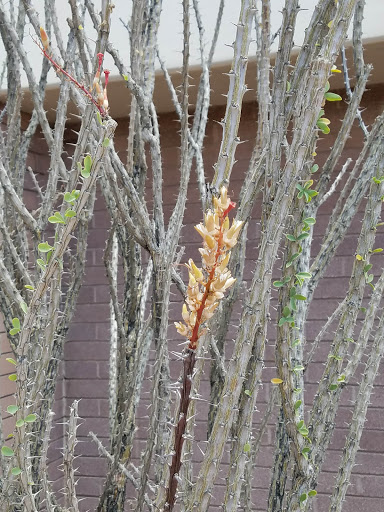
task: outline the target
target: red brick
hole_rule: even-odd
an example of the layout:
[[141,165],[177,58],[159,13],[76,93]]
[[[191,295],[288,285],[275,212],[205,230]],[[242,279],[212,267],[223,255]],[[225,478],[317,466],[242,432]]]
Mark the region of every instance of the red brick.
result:
[[108,360],[109,354],[109,348],[107,343],[105,342],[90,341],[85,343],[81,342],[73,342],[65,344],[65,356],[67,360],[74,360],[89,361],[87,360],[103,361]]

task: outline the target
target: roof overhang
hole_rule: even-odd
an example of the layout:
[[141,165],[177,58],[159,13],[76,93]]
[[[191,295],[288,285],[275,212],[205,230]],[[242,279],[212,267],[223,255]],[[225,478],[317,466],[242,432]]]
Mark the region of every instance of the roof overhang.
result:
[[[110,106],[110,114],[115,119],[127,117],[129,113],[131,96],[125,81],[119,76],[111,77],[108,88],[108,95]],[[384,67],[382,63],[384,52],[384,38],[373,38],[364,40],[364,54],[365,62],[373,64],[374,70],[369,81],[369,85],[384,83]],[[211,95],[210,102],[213,107],[226,104],[226,95],[228,88],[228,81],[224,75],[229,71],[231,66],[230,62],[222,62],[213,64],[211,71]],[[174,111],[170,93],[162,72],[156,71],[156,83],[154,95],[154,101],[158,113],[164,113]],[[44,106],[50,121],[55,121],[55,109],[58,97],[58,84],[47,85]],[[247,85],[250,90],[245,97],[245,101],[252,101],[252,96],[256,86],[256,60],[252,58],[248,62],[247,79]],[[189,99],[191,106],[195,103],[201,71],[200,66],[193,66],[189,72],[191,86],[189,92]],[[29,90],[25,88],[22,106],[24,112],[31,113],[33,108],[33,104]],[[331,86],[333,90],[343,89],[343,74],[334,74]],[[169,71],[175,88],[181,84],[180,70],[174,69]],[[77,109],[71,101],[68,107],[69,117],[67,121],[71,122],[71,114],[77,114]],[[352,63],[352,49],[349,41],[347,45],[347,59]],[[6,91],[0,91],[0,102],[6,98]],[[77,122],[77,117],[72,117],[72,122]],[[298,50],[293,55],[294,60],[298,53]],[[271,60],[273,66],[274,55]]]

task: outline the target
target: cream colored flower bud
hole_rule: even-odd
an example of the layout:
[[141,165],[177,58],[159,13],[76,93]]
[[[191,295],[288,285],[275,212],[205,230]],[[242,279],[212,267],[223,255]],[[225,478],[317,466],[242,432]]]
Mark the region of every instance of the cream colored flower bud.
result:
[[230,217],[226,216],[223,223],[223,230],[226,231],[229,229],[229,218]]
[[187,323],[189,323],[190,312],[189,314],[188,309],[185,303],[184,302],[182,309],[182,314],[183,320]]
[[242,227],[244,223],[243,221],[236,221],[234,220],[231,227],[223,236],[223,240],[226,246],[232,248],[235,244],[236,246],[238,236]]
[[194,288],[196,285],[197,284],[196,280],[194,276],[190,271],[189,274],[189,286],[190,288]]
[[227,279],[225,284],[223,290],[225,290],[232,286],[236,281],[236,279],[232,277],[228,278],[230,279]]
[[195,326],[196,320],[196,312],[194,311],[190,313],[189,323],[192,328]]
[[214,249],[216,244],[215,240],[210,235],[206,235],[204,239],[207,245],[210,249]]
[[228,199],[227,194],[227,188],[223,186],[220,191],[220,199],[223,204],[226,204]]
[[238,221],[234,220],[231,227],[228,232],[228,238],[237,237],[244,223],[243,221]]
[[208,235],[208,232],[206,228],[203,224],[200,223],[200,224],[194,226],[195,230],[201,235],[204,240],[207,235]]
[[231,253],[229,251],[222,260],[219,265],[218,270],[220,273],[224,273],[224,271],[225,271],[229,261]]
[[209,211],[205,214],[205,224],[208,231],[209,232],[213,232],[215,229],[215,218],[213,213],[211,210],[207,210]]
[[182,336],[188,336],[188,329],[186,325],[180,322],[174,322],[176,329]]
[[188,265],[192,272],[196,280],[197,281],[199,282],[203,280],[204,276],[201,270],[195,264],[192,259],[189,259]]
[[225,285],[230,276],[230,275],[229,271],[228,273],[222,274],[217,277],[212,284],[212,290],[215,291],[225,290]]

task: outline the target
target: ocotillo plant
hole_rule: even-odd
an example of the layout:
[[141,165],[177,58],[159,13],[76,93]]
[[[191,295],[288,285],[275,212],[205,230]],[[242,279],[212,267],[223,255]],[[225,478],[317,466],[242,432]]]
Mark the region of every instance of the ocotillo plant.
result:
[[[16,364],[16,397],[6,412],[16,416],[15,439],[2,439],[0,506],[11,512],[72,512],[90,508],[79,500],[73,461],[85,444],[76,445],[77,403],[72,407],[64,456],[64,500],[54,494],[46,474],[53,398],[65,338],[85,266],[87,229],[98,180],[111,222],[104,258],[110,294],[111,325],[108,394],[109,437],[105,446],[95,433],[90,435],[109,464],[95,508],[100,512],[181,510],[191,512],[210,512],[218,502],[224,511],[308,512],[318,498],[320,509],[341,512],[359,447],[375,375],[384,350],[382,300],[384,281],[375,264],[384,183],[384,114],[369,125],[359,107],[373,67],[365,65],[362,43],[363,0],[314,0],[301,46],[297,48],[300,1],[285,0],[275,35],[271,30],[273,3],[268,0],[239,0],[228,3],[234,23],[232,64],[228,66],[226,100],[211,145],[205,137],[208,120],[216,121],[216,110],[210,110],[211,92],[225,82],[212,83],[212,68],[225,2],[220,0],[212,42],[208,49],[199,0],[182,0],[182,73],[169,74],[158,37],[162,9],[170,5],[160,0],[133,0],[127,31],[130,61],[126,64],[107,35],[117,21],[119,1],[69,0],[69,39],[65,48],[57,11],[63,3],[47,0],[41,18],[32,0],[0,3],[0,33],[6,53],[7,104],[0,114],[6,128],[0,133],[1,271],[0,304],[14,354],[9,363]],[[342,262],[350,268],[342,298],[327,318],[311,320],[319,287],[328,269],[336,274],[337,251],[360,207],[361,222]],[[339,412],[345,413],[345,391],[353,387],[356,393],[339,468],[335,468],[332,495],[315,498]],[[46,141],[50,167],[45,181],[29,170],[38,206],[28,209],[23,196],[26,160],[32,137],[39,128]],[[107,115],[116,98],[106,94],[107,70],[103,87],[101,53],[112,59],[115,69],[114,86],[128,89],[129,120],[120,124],[118,147],[109,136],[116,124]],[[174,152],[164,144],[169,118],[160,116],[154,93],[162,79],[155,75],[158,61],[180,125]],[[201,269],[180,245],[193,229],[186,214],[187,197],[193,186],[193,171],[199,196],[191,210],[204,221],[196,227],[203,241]],[[61,82],[55,120],[48,119],[43,102],[48,68],[53,67]],[[38,39],[42,36],[43,68],[39,79],[24,46],[27,21]],[[268,428],[273,450],[266,485],[255,478],[263,435]],[[69,98],[78,111],[72,128],[78,131],[71,163],[62,156],[66,146],[65,120]],[[355,118],[364,141],[355,160],[343,157]],[[34,108],[30,116],[21,114],[22,70],[26,74]],[[175,300],[184,303],[177,326],[179,339],[170,341],[170,310]],[[190,63],[192,27],[197,26],[201,74]],[[247,69],[250,58],[255,57],[255,91],[247,88]],[[352,23],[353,53],[349,70],[344,45]],[[257,115],[240,131],[245,101],[258,103],[245,107]],[[205,165],[215,142],[218,152],[212,177]],[[238,165],[240,133],[254,145],[247,154],[243,146]],[[263,384],[266,404],[263,418],[257,409]],[[233,224],[226,220],[232,204],[227,194],[237,201]],[[190,275],[187,287],[178,271],[184,261]],[[187,340],[183,354],[173,352],[171,343]],[[198,83],[193,109],[190,94],[191,75]],[[176,384],[171,378],[181,359],[184,370]],[[342,71],[345,87],[335,93],[337,72]],[[201,385],[203,371],[209,371],[210,392]],[[207,417],[199,410],[200,399],[207,400]],[[145,407],[149,418],[138,417]],[[145,435],[138,426],[147,421]],[[143,383],[151,386],[148,399]],[[319,209],[330,203],[326,215]],[[274,354],[265,353],[269,342]]]

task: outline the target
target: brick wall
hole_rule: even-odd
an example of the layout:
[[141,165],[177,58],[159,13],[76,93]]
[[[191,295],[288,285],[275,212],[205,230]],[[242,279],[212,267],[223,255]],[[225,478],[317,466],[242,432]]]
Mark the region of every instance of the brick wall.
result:
[[[58,423],[68,414],[68,408],[73,399],[80,399],[80,415],[85,419],[79,430],[81,442],[78,447],[79,484],[77,493],[86,499],[81,503],[81,511],[94,510],[101,490],[107,467],[106,462],[98,456],[97,450],[86,434],[92,429],[108,447],[108,383],[109,297],[103,262],[103,251],[110,222],[100,193],[96,204],[90,232],[86,275],[65,349],[65,359],[62,366],[63,380],[58,389],[56,406]],[[377,379],[377,385],[367,417],[366,429],[361,441],[361,447],[345,507],[345,511],[382,510],[384,501],[384,377],[380,374]],[[344,296],[353,259],[361,217],[355,219],[333,262],[316,294],[316,299],[310,313],[308,331],[308,341],[312,340],[325,320]],[[314,512],[328,511],[328,501],[346,433],[346,424],[351,416],[351,406],[356,397],[356,386],[352,384],[345,390],[336,429],[318,489],[320,497],[315,501]],[[175,200],[179,175],[178,124],[172,115],[162,115],[160,119],[163,150],[164,190],[164,206],[168,216]],[[255,510],[264,512],[272,461],[275,418],[272,418],[264,436],[253,483]],[[192,226],[201,220],[201,212],[194,174],[192,176],[181,242],[185,247],[185,257],[198,257],[199,238]],[[212,121],[223,118],[222,108],[211,110],[205,145],[205,167],[208,180],[213,176],[212,168],[217,156],[221,135],[221,127]],[[266,368],[263,375],[264,384],[259,394],[258,403],[259,414],[255,414],[256,424],[260,422],[271,387],[270,378],[274,376],[273,347],[273,326],[266,352]],[[237,159],[230,185],[231,197],[237,199],[244,171],[247,167],[252,147],[251,141],[238,146]],[[249,284],[258,243],[260,206],[257,205],[248,232],[247,263],[244,280]],[[145,447],[148,393],[152,384],[146,379],[143,388],[143,400],[139,408],[137,439],[134,450],[135,461],[139,462],[141,450]],[[333,142],[344,106],[335,102],[326,112],[332,121],[331,134],[323,139],[319,145],[317,161],[321,167]],[[316,364],[307,376],[308,403],[313,395],[326,358],[331,335],[327,335],[315,356]],[[384,94],[378,86],[365,94],[363,105],[367,107],[364,117],[369,124],[384,107]],[[53,434],[52,465],[52,478],[58,489],[61,485],[61,473],[56,467],[61,460],[62,426],[57,426]],[[241,139],[251,139],[254,133],[256,114],[255,104],[246,104],[240,130]],[[335,201],[335,196],[321,207],[315,228],[314,252],[318,249],[328,216]],[[362,137],[358,127],[354,126],[351,138],[339,166],[349,157],[355,159],[362,144]],[[203,404],[198,408],[196,441],[206,440],[205,419],[207,415],[207,406]],[[120,120],[115,143],[124,152],[128,122]],[[180,319],[181,303],[175,290],[170,313],[170,322]],[[179,350],[178,344],[180,340],[172,324],[169,329],[169,350]],[[240,309],[236,308],[231,322],[230,337],[236,333]],[[202,383],[202,395],[209,396],[208,364]],[[218,490],[209,510],[218,510],[222,493]],[[172,374],[176,378],[180,371],[180,361],[171,363]],[[378,271],[382,265],[378,255],[374,268]],[[225,477],[227,465],[223,464],[220,476]],[[201,456],[197,448],[194,456],[198,462]],[[128,496],[134,498],[134,492],[129,487]]]

